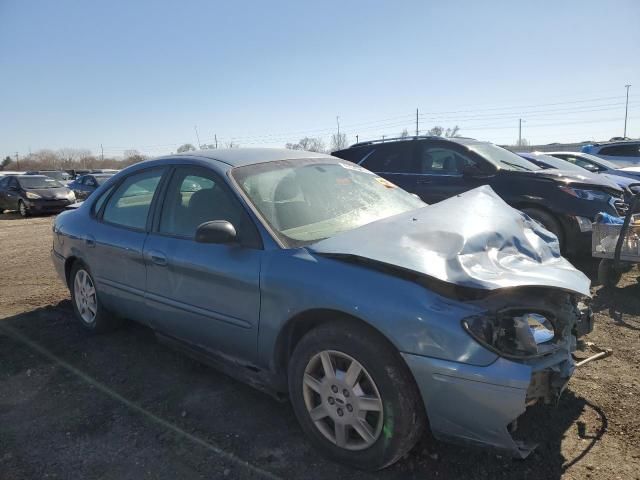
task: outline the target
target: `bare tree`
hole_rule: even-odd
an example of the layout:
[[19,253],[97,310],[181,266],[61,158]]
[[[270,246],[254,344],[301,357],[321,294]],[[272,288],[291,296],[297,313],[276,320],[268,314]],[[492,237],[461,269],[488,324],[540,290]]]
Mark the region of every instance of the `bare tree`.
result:
[[442,136],[450,138],[454,137],[458,137],[460,129],[457,125],[451,128],[445,128],[441,126],[435,126],[427,131],[427,135],[432,136]]
[[240,148],[240,144],[231,140],[229,141],[224,143],[224,147],[227,148],[231,149],[234,148]]
[[529,143],[527,139],[525,138],[521,138],[517,141],[516,142],[516,146],[519,147],[525,147],[529,146]]
[[331,152],[346,148],[348,143],[346,134],[342,133],[334,133],[331,138]]
[[182,145],[177,149],[177,153],[182,153],[190,151],[195,151],[196,149],[192,144],[188,143]]
[[313,152],[318,152],[323,153],[327,150],[324,141],[319,137],[304,137],[297,143],[287,143],[284,148],[295,150],[301,150]]
[[443,136],[441,135],[445,132],[444,131],[443,127],[437,126],[434,127],[427,131],[427,135],[430,136]]
[[6,156],[2,161],[0,164],[0,170],[5,170],[12,162],[12,160],[10,156]]
[[405,127],[405,129],[403,129],[400,135],[400,138],[404,138],[408,137],[408,131]]
[[132,149],[133,150],[126,150],[124,153],[124,161],[123,159],[124,164],[129,165],[145,160],[147,157],[136,150]]
[[444,136],[449,138],[458,137],[460,128],[457,125],[452,128],[447,128],[444,134]]

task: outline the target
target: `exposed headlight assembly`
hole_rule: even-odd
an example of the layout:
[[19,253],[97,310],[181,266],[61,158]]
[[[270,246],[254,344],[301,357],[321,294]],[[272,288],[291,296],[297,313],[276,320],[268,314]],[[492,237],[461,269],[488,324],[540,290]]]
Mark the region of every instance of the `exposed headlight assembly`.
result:
[[541,356],[555,351],[555,329],[550,315],[540,313],[511,310],[505,310],[494,315],[466,317],[462,322],[463,328],[475,339],[489,349],[500,355],[505,357],[524,358]]
[[32,192],[26,192],[26,198],[29,199],[40,199],[41,197],[40,195]]
[[607,193],[598,190],[580,189],[567,186],[560,186],[559,188],[564,192],[574,197],[587,200],[608,201],[611,196]]

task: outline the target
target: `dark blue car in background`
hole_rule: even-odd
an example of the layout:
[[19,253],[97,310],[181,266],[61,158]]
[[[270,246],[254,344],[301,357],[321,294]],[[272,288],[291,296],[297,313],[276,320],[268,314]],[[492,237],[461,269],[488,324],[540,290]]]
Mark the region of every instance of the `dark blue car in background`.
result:
[[573,170],[554,170],[544,169],[512,152],[490,143],[467,138],[410,137],[408,138],[362,142],[332,154],[367,168],[410,192],[414,193],[428,203],[438,202],[482,185],[488,185],[508,204],[524,212],[557,236],[563,252],[567,254],[591,253],[591,225],[597,214],[602,211],[613,215],[623,215],[628,207],[624,200],[622,189],[607,178],[582,174]]

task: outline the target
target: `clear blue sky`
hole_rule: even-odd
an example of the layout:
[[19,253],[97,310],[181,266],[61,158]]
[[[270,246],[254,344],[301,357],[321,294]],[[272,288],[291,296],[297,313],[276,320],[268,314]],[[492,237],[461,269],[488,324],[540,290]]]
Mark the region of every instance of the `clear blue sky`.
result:
[[168,153],[184,142],[197,143],[193,125],[197,125],[202,143],[213,141],[214,131],[222,143],[231,139],[243,146],[279,146],[308,134],[328,137],[336,127],[336,115],[351,140],[399,134],[404,127],[415,130],[415,107],[421,109],[421,127],[460,125],[462,134],[501,143],[515,142],[519,116],[524,117],[523,136],[533,143],[603,139],[623,133],[625,84],[631,83],[628,136],[640,137],[640,0],[496,1],[225,1],[44,1],[0,0],[0,156],[44,148],[80,147],[98,152],[103,143],[106,155],[118,155],[128,148],[151,154]]

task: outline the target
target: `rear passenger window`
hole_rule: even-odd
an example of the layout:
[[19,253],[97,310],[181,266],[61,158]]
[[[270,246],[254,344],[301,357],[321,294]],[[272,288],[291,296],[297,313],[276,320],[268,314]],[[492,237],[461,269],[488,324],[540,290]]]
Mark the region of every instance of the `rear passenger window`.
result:
[[391,146],[376,146],[360,164],[364,168],[377,173],[416,173],[413,163],[412,152],[412,148],[406,145],[395,145]]
[[103,220],[110,223],[136,229],[144,229],[146,226],[147,218],[154,194],[157,188],[163,173],[164,169],[154,169],[131,175],[125,179],[113,194],[106,205],[103,215]]
[[101,195],[100,196],[94,204],[92,210],[93,214],[95,215],[99,212],[103,205],[106,200],[112,191],[114,187],[112,186]]

